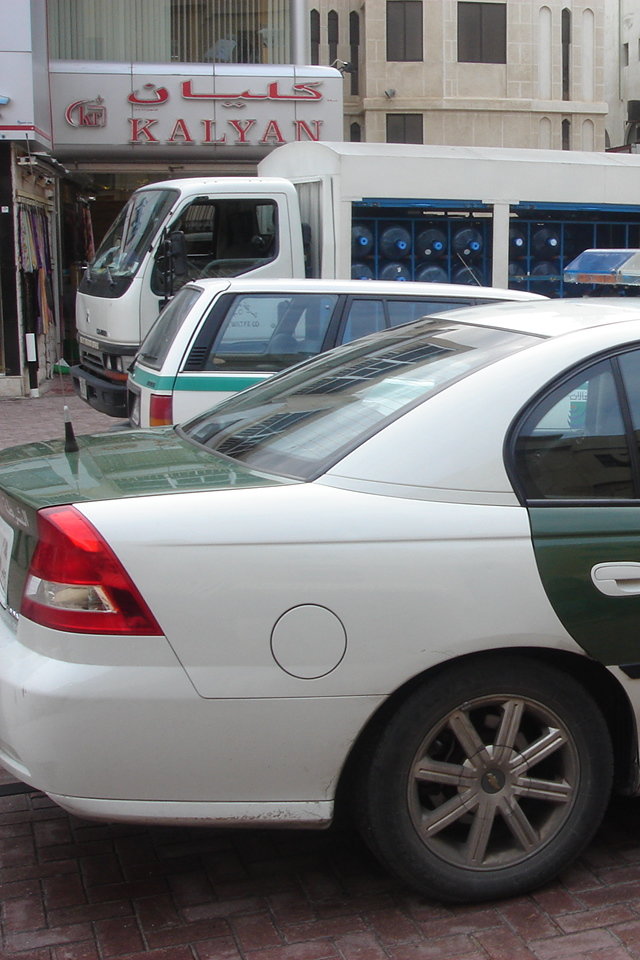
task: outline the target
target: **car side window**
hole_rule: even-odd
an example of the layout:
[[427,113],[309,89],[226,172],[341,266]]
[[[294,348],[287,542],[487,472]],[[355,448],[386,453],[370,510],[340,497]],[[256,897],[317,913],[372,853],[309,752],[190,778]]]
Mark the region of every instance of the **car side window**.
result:
[[204,366],[204,370],[243,369],[278,370],[320,352],[338,299],[337,295],[311,294],[248,294],[237,296],[232,303],[211,348]]
[[349,305],[342,335],[337,342],[344,345],[362,337],[385,329],[386,325],[384,305],[383,301],[370,298],[354,298]]
[[636,445],[640,446],[640,350],[635,350],[619,356],[618,360],[626,392]]
[[390,298],[387,302],[389,325],[393,327],[419,319],[423,316],[467,306],[475,302],[471,299],[443,300],[419,300],[415,301],[402,299],[395,300]]
[[515,446],[515,462],[519,480],[526,498],[536,500],[562,500],[625,499],[634,497],[633,476],[621,407],[610,360],[604,360],[581,372],[554,389],[533,409],[518,431]]

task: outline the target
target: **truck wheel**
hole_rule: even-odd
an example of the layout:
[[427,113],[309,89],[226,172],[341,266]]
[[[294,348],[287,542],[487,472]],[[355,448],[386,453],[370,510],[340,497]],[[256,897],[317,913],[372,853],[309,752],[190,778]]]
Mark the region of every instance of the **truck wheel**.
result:
[[612,779],[612,747],[606,723],[595,703],[581,686],[562,671],[536,661],[504,654],[482,661],[457,664],[414,691],[391,718],[374,747],[362,779],[358,800],[362,833],[376,855],[395,874],[422,893],[437,899],[455,902],[479,901],[521,894],[550,880],[583,850],[599,826],[610,795]]

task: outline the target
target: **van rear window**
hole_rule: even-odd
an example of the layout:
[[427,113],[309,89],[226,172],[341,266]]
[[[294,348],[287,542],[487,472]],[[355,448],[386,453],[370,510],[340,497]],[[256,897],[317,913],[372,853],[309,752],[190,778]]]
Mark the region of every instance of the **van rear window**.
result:
[[202,289],[191,287],[183,287],[173,298],[160,314],[140,347],[137,357],[144,365],[159,370],[162,366],[175,337],[182,324],[196,302],[203,293]]

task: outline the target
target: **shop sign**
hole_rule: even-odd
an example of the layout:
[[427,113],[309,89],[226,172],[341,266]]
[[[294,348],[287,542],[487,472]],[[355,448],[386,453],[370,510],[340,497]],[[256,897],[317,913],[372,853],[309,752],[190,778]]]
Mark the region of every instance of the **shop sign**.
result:
[[[131,155],[132,151],[174,156],[178,153],[193,156],[201,151],[261,156],[276,146],[291,141],[342,139],[342,77],[335,69],[316,67],[255,68],[237,65],[232,68],[194,66],[190,76],[174,72],[159,77],[132,73],[95,72],[96,64],[91,64],[94,73],[70,71],[76,64],[52,64],[55,151],[57,155],[83,157],[90,151],[95,156]],[[80,88],[91,91],[92,96],[72,96]]]

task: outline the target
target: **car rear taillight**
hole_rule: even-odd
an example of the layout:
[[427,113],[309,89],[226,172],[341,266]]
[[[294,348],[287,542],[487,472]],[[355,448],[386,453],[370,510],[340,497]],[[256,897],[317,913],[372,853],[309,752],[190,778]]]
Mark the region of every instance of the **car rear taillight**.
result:
[[22,600],[21,615],[42,625],[63,631],[104,634],[161,635],[162,631],[138,590],[120,562],[98,531],[72,505],[45,508],[38,513],[38,541],[31,562]]
[[150,426],[172,425],[172,395],[165,395],[151,394],[150,399],[150,409],[149,418]]

